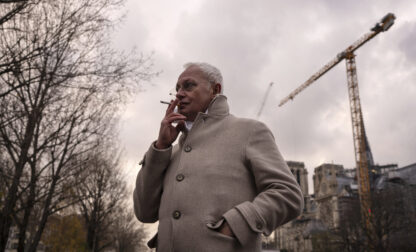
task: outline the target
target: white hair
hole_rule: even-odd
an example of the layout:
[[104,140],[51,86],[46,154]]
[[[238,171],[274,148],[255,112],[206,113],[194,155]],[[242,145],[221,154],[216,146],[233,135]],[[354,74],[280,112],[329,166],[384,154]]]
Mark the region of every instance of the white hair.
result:
[[221,73],[219,69],[214,66],[207,63],[201,62],[191,62],[184,64],[185,71],[186,70],[191,67],[196,67],[200,69],[206,76],[207,80],[214,85],[218,83],[221,85],[221,93],[223,93],[223,78]]

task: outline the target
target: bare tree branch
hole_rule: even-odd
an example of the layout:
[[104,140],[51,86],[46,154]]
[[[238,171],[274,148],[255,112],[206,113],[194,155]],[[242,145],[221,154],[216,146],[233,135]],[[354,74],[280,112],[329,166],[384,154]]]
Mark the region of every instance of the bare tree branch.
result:
[[[87,153],[93,153],[99,146],[100,140],[109,138],[120,106],[132,93],[137,91],[141,82],[155,76],[150,70],[152,66],[150,58],[134,54],[125,55],[113,50],[109,45],[109,30],[115,25],[109,14],[123,1],[115,0],[45,0],[30,2],[32,6],[1,25],[0,36],[0,140],[1,160],[5,160],[9,172],[0,172],[2,183],[0,211],[0,251],[4,251],[11,225],[17,225],[21,236],[19,250],[35,251],[50,216],[55,213],[74,203],[74,187],[83,181],[79,176],[85,166]],[[108,209],[99,210],[101,214],[109,214],[114,205],[107,204]],[[84,200],[90,196],[86,195],[76,200]],[[95,221],[103,221],[101,216]]]
[[12,18],[17,14],[23,10],[27,5],[28,0],[0,0],[0,4],[5,3],[11,4],[12,3],[20,3],[17,5],[12,9],[0,18],[0,25],[1,25],[6,22]]

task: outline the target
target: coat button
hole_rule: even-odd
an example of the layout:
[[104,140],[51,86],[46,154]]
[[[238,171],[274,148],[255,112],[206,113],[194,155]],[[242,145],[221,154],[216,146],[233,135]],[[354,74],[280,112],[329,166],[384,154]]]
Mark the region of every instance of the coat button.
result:
[[176,210],[176,211],[173,212],[173,218],[175,219],[179,219],[181,216],[181,212]]
[[176,176],[176,180],[180,182],[181,181],[184,179],[184,175],[183,174],[179,174]]
[[184,150],[186,151],[184,152],[190,152],[192,150],[191,146],[187,145]]
[[256,228],[261,230],[263,226],[261,223],[257,223],[256,226]]

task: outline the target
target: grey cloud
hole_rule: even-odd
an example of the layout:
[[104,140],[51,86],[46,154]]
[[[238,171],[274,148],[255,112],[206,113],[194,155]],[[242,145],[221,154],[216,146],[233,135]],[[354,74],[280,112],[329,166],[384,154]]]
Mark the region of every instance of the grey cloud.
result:
[[404,36],[403,37],[399,44],[399,47],[403,54],[409,62],[411,64],[416,64],[416,22],[414,23],[406,23],[402,28]]
[[[376,161],[380,163],[398,163],[403,166],[415,161],[414,154],[416,147],[416,122],[414,118],[416,89],[415,58],[415,18],[410,11],[416,9],[414,1],[368,1],[247,1],[201,1],[196,8],[184,11],[181,0],[170,4],[168,8],[160,8],[162,1],[155,3],[145,0],[132,4],[125,30],[120,33],[120,40],[128,40],[144,50],[155,50],[155,68],[164,70],[162,74],[145,87],[147,91],[138,95],[135,103],[128,105],[129,117],[125,119],[123,137],[131,159],[140,159],[150,143],[156,137],[163,110],[157,103],[159,99],[163,99],[181,71],[183,63],[196,60],[209,62],[219,67],[223,73],[225,81],[225,92],[229,99],[232,112],[238,116],[255,117],[270,81],[275,83],[260,119],[271,128],[285,158],[305,162],[310,174],[320,162],[336,162],[351,168],[354,164],[354,154],[348,97],[345,62],[342,62],[288,104],[281,108],[277,107],[278,101],[301,84],[337,54],[365,33],[382,17],[388,12],[395,12],[398,22],[387,32],[379,35],[357,51],[357,62],[358,78],[366,128]],[[171,24],[172,33],[164,48],[157,48],[161,41],[156,41],[159,29],[170,30],[157,25],[156,19],[161,19],[164,26]],[[148,10],[155,11],[154,16],[141,14]],[[150,21],[155,27],[145,27]],[[173,19],[172,11],[179,19]]]

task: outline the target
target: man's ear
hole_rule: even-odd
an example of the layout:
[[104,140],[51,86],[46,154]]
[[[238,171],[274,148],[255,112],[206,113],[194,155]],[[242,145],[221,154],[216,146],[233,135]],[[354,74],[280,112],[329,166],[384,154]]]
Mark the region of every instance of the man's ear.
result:
[[214,85],[213,89],[213,93],[214,95],[222,93],[221,92],[222,87],[221,84],[218,83]]

